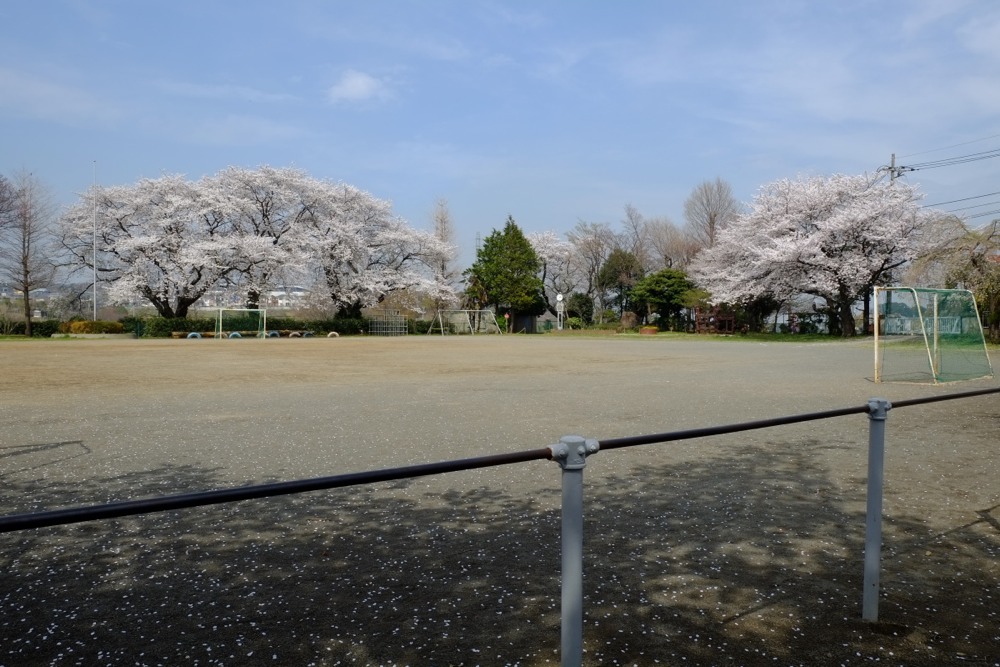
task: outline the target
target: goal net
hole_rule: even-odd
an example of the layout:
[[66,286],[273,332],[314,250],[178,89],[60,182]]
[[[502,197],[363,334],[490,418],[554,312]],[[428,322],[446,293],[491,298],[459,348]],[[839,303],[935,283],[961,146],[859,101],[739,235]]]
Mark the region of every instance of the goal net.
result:
[[875,381],[920,382],[938,383],[992,377],[993,373],[987,352],[980,318],[973,294],[967,290],[953,290],[901,287],[875,287]]
[[502,334],[493,311],[489,310],[438,310],[427,333],[454,334]]
[[262,338],[266,337],[266,309],[232,309],[220,308],[216,320],[214,337],[218,339],[252,337]]

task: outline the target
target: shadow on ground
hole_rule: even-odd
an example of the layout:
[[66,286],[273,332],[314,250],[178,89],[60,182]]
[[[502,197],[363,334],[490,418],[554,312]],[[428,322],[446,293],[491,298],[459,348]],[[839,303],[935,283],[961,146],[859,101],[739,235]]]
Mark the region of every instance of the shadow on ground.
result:
[[[513,497],[500,488],[481,487],[432,493],[420,484],[388,484],[0,535],[0,665],[248,665],[538,665],[559,663],[559,546],[558,475],[542,498]],[[860,622],[864,485],[845,497],[815,455],[826,445],[811,441],[741,445],[689,462],[602,473],[599,465],[587,466],[585,664],[842,665],[878,663],[895,665],[998,664],[1000,629],[998,508],[977,508],[979,519],[937,535],[918,517],[895,516],[887,521],[881,623]],[[224,487],[221,472],[193,467],[166,467],[145,473],[94,479],[87,485],[44,485],[47,507],[76,505],[81,497],[137,497]],[[0,502],[21,511],[44,483],[5,480]]]

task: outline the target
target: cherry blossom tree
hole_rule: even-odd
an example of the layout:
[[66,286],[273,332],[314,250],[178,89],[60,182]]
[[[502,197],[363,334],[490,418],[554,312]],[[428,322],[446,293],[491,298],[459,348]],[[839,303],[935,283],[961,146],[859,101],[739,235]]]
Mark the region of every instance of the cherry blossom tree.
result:
[[776,181],[761,188],[749,210],[718,232],[715,245],[699,254],[691,269],[696,282],[711,293],[714,302],[743,303],[766,297],[783,299],[800,292],[825,300],[844,336],[854,335],[853,303],[875,283],[884,279],[915,256],[919,248],[919,233],[926,217],[916,205],[920,197],[915,188],[902,181],[888,182],[866,175],[851,176],[839,175]]
[[139,296],[153,304],[162,317],[182,317],[209,289],[239,289],[250,304],[256,304],[263,291],[299,280],[314,280],[337,307],[355,312],[379,302],[392,291],[408,289],[436,298],[454,297],[453,289],[435,276],[432,267],[455,249],[433,234],[413,229],[391,212],[391,205],[351,186],[315,179],[298,170],[263,167],[255,170],[232,168],[192,183],[177,175],[141,181],[134,185],[91,190],[62,217],[63,242],[78,267],[93,267],[92,241],[95,198],[98,212],[98,272],[112,302],[128,302]]
[[433,233],[414,229],[392,213],[391,204],[347,184],[325,184],[310,210],[294,234],[296,252],[303,262],[319,274],[323,288],[336,306],[354,314],[383,300],[391,292],[405,289],[421,293],[435,300],[451,300],[455,298],[454,290],[445,277],[434,271],[443,259],[454,254],[454,246],[436,237]]
[[571,243],[561,240],[554,232],[534,232],[525,235],[528,241],[534,250],[541,265],[541,277],[543,285],[543,297],[546,309],[555,316],[556,313],[555,302],[555,295],[562,294],[568,296],[576,287],[579,281],[574,264],[574,248]]
[[100,281],[107,284],[108,297],[115,303],[130,302],[139,296],[152,304],[162,317],[186,317],[189,308],[235,269],[236,258],[245,252],[240,246],[241,239],[232,235],[227,221],[204,195],[202,188],[177,174],[153,179],[144,179],[133,185],[92,189],[66,211],[61,221],[63,245],[80,267],[92,268],[95,198],[97,210],[97,269]]
[[234,270],[226,275],[230,286],[241,291],[248,308],[259,308],[261,295],[268,287],[293,285],[304,277],[295,270],[302,267],[301,258],[292,257],[292,249],[286,239],[313,211],[324,185],[301,170],[263,166],[257,169],[230,167],[200,182],[200,188],[219,218],[225,221],[230,233],[241,240],[242,255],[236,258]]
[[604,306],[603,291],[600,287],[598,279],[601,269],[617,245],[616,235],[607,223],[595,223],[580,221],[567,235],[569,241],[573,246],[573,255],[576,269],[579,273],[581,290],[594,304],[599,319],[603,321]]

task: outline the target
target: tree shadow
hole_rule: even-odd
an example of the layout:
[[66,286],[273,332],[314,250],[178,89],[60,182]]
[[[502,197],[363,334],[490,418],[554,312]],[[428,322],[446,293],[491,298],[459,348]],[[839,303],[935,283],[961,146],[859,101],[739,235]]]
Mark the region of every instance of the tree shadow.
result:
[[[13,459],[20,463],[23,462],[23,467],[15,470],[6,469],[0,474],[0,478],[35,471],[45,467],[57,465],[66,461],[91,454],[91,450],[82,440],[8,446],[0,447],[0,459]],[[52,452],[59,452],[63,456],[55,459],[51,458]],[[37,460],[40,454],[42,460]]]
[[[527,665],[559,664],[559,470],[553,465],[553,487],[531,497],[518,497],[497,486],[449,487],[439,493],[419,484],[383,484],[0,535],[4,575],[0,580],[0,664],[240,664],[336,665],[341,664]],[[993,664],[997,654],[998,530],[988,518],[933,535],[919,516],[887,519],[881,623],[860,622],[864,483],[845,494],[816,454],[827,446],[810,440],[733,446],[688,462],[601,469],[599,457],[588,464],[585,486],[585,664],[841,665],[872,661],[912,665]],[[194,466],[166,466],[157,470],[46,486],[45,505],[56,508],[127,490],[134,497],[223,487],[223,472]],[[0,492],[4,506],[21,512],[37,483],[8,481]]]

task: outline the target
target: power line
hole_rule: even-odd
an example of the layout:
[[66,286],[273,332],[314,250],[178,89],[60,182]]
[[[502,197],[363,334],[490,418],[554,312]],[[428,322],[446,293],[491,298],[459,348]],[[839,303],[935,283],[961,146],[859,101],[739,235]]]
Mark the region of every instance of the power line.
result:
[[951,209],[947,209],[947,212],[954,212],[972,209],[978,208],[986,206],[993,206],[1000,205],[1000,201],[992,201],[989,202]]
[[932,161],[907,165],[896,165],[896,153],[892,153],[890,164],[879,168],[876,173],[881,172],[888,173],[892,181],[906,173],[919,170],[937,168],[950,166],[1000,157],[1000,148],[985,151]]
[[1000,214],[1000,209],[993,210],[977,213],[972,215],[962,216],[965,219],[972,219],[989,216],[992,216]]
[[984,141],[1000,137],[1000,133],[988,136],[944,147],[900,156],[902,158],[911,157],[946,150]]
[[915,170],[937,168],[1000,157],[1000,148],[971,154],[921,163],[915,163],[899,169]]
[[928,208],[967,201],[975,199],[983,198],[1000,194],[1000,191],[974,196],[953,200],[924,205],[920,208]]

